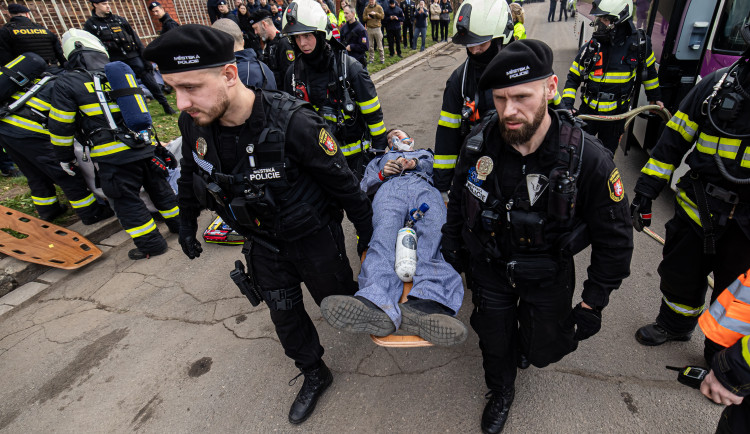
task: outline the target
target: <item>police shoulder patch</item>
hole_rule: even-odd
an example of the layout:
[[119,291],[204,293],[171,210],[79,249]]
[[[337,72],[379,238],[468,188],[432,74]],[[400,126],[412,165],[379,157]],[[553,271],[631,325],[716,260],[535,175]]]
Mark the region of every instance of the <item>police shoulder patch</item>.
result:
[[619,172],[616,167],[611,173],[608,180],[608,187],[610,195],[611,200],[615,202],[619,202],[623,199],[625,195],[624,188]]
[[325,128],[321,128],[319,135],[319,144],[323,149],[327,155],[332,156],[336,154],[337,150],[337,146],[335,140],[333,139]]
[[367,43],[367,38],[365,37],[362,38],[362,43],[365,44]]
[[287,50],[286,53],[287,59],[290,61],[294,61],[295,59],[295,55],[293,50]]

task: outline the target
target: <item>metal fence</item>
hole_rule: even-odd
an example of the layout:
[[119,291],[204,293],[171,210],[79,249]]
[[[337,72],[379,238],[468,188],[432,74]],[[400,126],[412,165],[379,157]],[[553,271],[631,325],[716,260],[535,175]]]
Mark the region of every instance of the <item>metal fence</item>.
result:
[[[6,12],[9,3],[16,3],[23,4],[31,10],[32,20],[52,30],[59,36],[71,28],[82,28],[87,19],[91,16],[92,4],[87,0],[0,0]],[[123,17],[128,21],[144,43],[148,43],[159,34],[150,17],[146,6],[147,0],[109,0],[113,13]],[[174,0],[177,14],[174,18],[182,24],[190,23],[209,24],[205,0]],[[0,14],[3,24],[7,23],[9,16],[5,13]]]

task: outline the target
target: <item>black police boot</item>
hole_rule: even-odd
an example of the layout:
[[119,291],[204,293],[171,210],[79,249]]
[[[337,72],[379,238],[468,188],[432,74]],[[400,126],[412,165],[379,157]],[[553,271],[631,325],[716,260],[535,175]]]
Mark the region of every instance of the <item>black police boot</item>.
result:
[[423,299],[410,299],[400,305],[402,316],[401,330],[419,336],[435,345],[448,346],[459,344],[465,340],[468,334],[467,329],[463,323],[451,315],[452,311],[435,301]]
[[642,345],[651,346],[657,346],[663,344],[668,341],[687,341],[691,339],[692,331],[684,333],[674,333],[655,321],[654,323],[644,326],[638,329],[635,335],[636,340]]
[[381,309],[369,300],[363,297],[357,296],[334,295],[324,298],[320,306],[322,315],[332,327],[351,333],[365,333],[377,336],[386,336],[395,332],[396,328],[389,316]]
[[165,246],[162,251],[150,252],[144,252],[136,248],[129,250],[128,255],[129,259],[133,260],[148,259],[151,257],[160,255],[165,253],[169,249]]
[[81,222],[85,225],[91,225],[114,216],[113,210],[107,205],[102,204],[98,205],[96,213],[92,216],[84,218],[81,218]]
[[331,384],[333,380],[332,374],[328,367],[321,360],[321,366],[315,370],[299,375],[304,375],[304,382],[293,403],[290,409],[288,418],[290,423],[295,424],[299,424],[303,422],[311,415],[314,410],[318,400]]
[[486,396],[489,400],[484,409],[481,421],[481,428],[483,433],[488,434],[494,434],[502,432],[508,417],[510,407],[514,399],[514,386],[504,388],[500,391],[489,391]]
[[165,114],[170,115],[176,114],[177,112],[167,103],[163,104],[162,104]]

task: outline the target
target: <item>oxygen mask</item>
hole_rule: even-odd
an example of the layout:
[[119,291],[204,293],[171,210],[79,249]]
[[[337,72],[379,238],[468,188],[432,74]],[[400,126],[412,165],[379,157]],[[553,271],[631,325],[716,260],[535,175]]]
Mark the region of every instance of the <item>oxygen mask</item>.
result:
[[397,137],[393,137],[391,140],[392,144],[391,149],[401,151],[412,151],[414,144],[414,140],[408,137],[401,139]]
[[595,28],[592,36],[600,42],[605,42],[611,40],[615,27],[614,20],[612,20],[607,17],[596,17],[598,18],[589,25]]

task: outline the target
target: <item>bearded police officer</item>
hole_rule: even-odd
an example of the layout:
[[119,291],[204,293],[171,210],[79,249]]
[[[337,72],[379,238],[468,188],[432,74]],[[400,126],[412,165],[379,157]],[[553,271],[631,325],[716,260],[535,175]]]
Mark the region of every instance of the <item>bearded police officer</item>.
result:
[[126,19],[112,13],[109,1],[103,0],[90,0],[93,6],[92,15],[85,23],[83,29],[97,37],[105,45],[111,61],[121,61],[129,65],[135,74],[143,83],[163,108],[166,114],[172,114],[177,113],[170,106],[160,87],[153,76],[153,69],[150,63],[144,61],[141,56],[143,49],[143,45],[140,39]]
[[[580,114],[615,115],[629,110],[634,91],[636,81],[641,79],[648,99],[653,103],[662,107],[658,77],[650,37],[642,30],[637,30],[632,21],[633,7],[633,0],[594,0],[592,4],[591,14],[597,16],[592,40],[581,48],[569,71],[563,92],[563,104],[566,109],[572,109],[575,101],[577,88],[581,86],[581,97],[583,101],[579,110]],[[604,146],[614,154],[626,121],[587,121],[587,131],[598,136]]]
[[288,38],[282,36],[274,24],[271,13],[264,9],[258,9],[252,16],[252,26],[255,32],[258,36],[265,44],[262,55],[262,60],[273,72],[278,88],[282,87],[285,75],[290,66],[295,59],[295,54]]
[[[706,76],[689,92],[664,130],[638,180],[633,201],[633,218],[638,230],[651,224],[651,201],[656,199],[686,155],[685,162],[691,170],[678,181],[674,216],[666,225],[666,237],[662,261],[658,267],[662,297],[655,323],[643,326],[635,334],[640,344],[655,346],[671,340],[688,341],[704,307],[708,275],[713,271],[715,283],[712,299],[750,265],[750,140],[750,127],[747,122],[750,117],[750,47],[736,63]],[[750,23],[740,29],[745,42],[750,44]],[[715,347],[706,340],[706,359],[709,363]]]
[[290,38],[297,55],[292,67],[287,71],[284,83],[284,90],[311,103],[325,119],[338,142],[350,168],[360,179],[370,159],[368,150],[371,146],[379,150],[386,149],[386,129],[376,89],[368,73],[361,64],[348,55],[344,47],[330,36],[330,25],[328,19],[318,3],[313,0],[296,0],[285,10],[283,33]]
[[[556,95],[557,77],[552,73],[553,51],[543,42],[526,39],[510,43],[491,61],[479,82],[479,90],[491,89],[497,113],[483,120],[469,135],[462,149],[449,197],[447,221],[443,228],[443,254],[459,271],[468,266],[474,306],[471,323],[479,338],[489,396],[480,425],[485,433],[502,432],[513,399],[516,368],[531,365],[543,367],[555,362],[576,349],[579,341],[590,337],[600,330],[601,311],[608,303],[610,294],[628,274],[632,250],[632,229],[622,180],[609,154],[598,141],[583,132],[567,113],[550,110],[546,103]],[[574,286],[574,255],[588,244],[592,245],[591,260],[580,303],[571,309]],[[463,259],[462,249],[468,252],[468,261]]]
[[49,65],[55,67],[50,72],[59,72],[65,60],[59,39],[53,32],[31,21],[30,16],[30,11],[26,6],[19,4],[9,4],[8,11],[11,16],[10,21],[0,29],[0,65],[4,65],[24,52],[34,52],[43,58]]
[[455,70],[446,83],[435,139],[434,183],[437,189],[445,194],[449,189],[461,145],[471,129],[482,117],[487,115],[494,109],[490,90],[480,92],[476,86],[487,65],[499,51],[500,47],[512,41],[513,29],[506,1],[490,0],[466,0],[460,6],[455,16],[453,43],[466,46],[467,57],[464,63]]
[[191,259],[200,256],[202,249],[196,238],[197,219],[201,206],[213,209],[234,229],[248,239],[243,248],[249,275],[240,261],[231,275],[244,294],[256,305],[263,299],[269,306],[271,318],[286,355],[294,360],[305,380],[289,412],[289,421],[298,425],[310,416],[318,399],[332,382],[332,373],[322,360],[323,350],[314,325],[304,308],[301,281],[305,284],[317,305],[328,295],[353,295],[357,289],[345,250],[340,207],[344,209],[356,228],[359,238],[358,250],[363,252],[372,234],[372,211],[369,202],[349,169],[336,141],[310,105],[282,92],[247,88],[239,81],[231,36],[218,30],[198,25],[184,25],[153,41],[146,49],[146,58],[157,62],[167,82],[176,90],[178,107],[182,110],[179,124],[183,139],[183,162],[179,183],[179,203],[183,206],[180,242],[185,253]]

